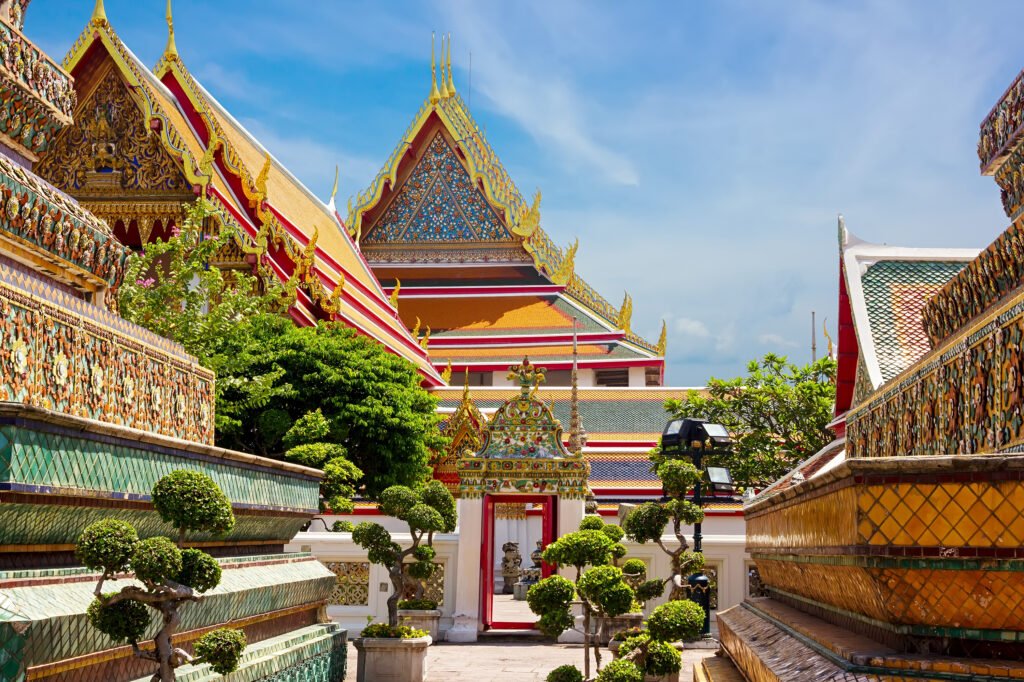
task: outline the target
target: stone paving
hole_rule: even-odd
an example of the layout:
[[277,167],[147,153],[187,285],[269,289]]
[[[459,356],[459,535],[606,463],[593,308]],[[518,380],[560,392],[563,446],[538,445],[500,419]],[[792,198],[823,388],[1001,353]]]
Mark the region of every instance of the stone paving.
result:
[[[548,672],[559,665],[574,664],[582,669],[583,645],[558,644],[541,642],[488,641],[471,644],[453,644],[441,642],[429,647],[427,682],[543,682]],[[715,653],[715,649],[688,649],[683,652],[683,667],[679,677],[680,682],[688,682],[693,679],[692,667],[694,663]],[[348,646],[349,664],[345,682],[355,682],[357,653],[350,641]],[[602,657],[602,664],[612,659],[611,655],[606,649]]]

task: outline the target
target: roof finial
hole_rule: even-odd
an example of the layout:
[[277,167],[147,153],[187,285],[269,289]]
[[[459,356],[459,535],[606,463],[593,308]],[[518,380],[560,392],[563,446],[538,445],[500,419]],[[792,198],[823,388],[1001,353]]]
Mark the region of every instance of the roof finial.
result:
[[328,203],[327,204],[331,211],[336,211],[335,199],[338,186],[339,168],[336,164],[334,180]]
[[168,37],[167,44],[165,49],[164,56],[170,58],[176,58],[178,54],[176,46],[173,25],[172,7],[171,0],[167,0],[166,18],[168,29]]
[[432,31],[431,60],[432,84],[429,99],[432,104],[436,104],[439,100],[440,96],[437,85],[436,72],[435,45],[435,35]]
[[455,96],[456,91],[453,80],[451,61],[451,35],[449,32],[448,41],[447,63],[448,81],[448,88],[449,96]]
[[91,23],[96,26],[105,25],[109,23],[105,12],[104,0],[96,0],[91,19]]
[[447,77],[445,67],[445,37],[443,34],[441,38],[440,63],[440,99],[448,99],[450,95],[447,86]]

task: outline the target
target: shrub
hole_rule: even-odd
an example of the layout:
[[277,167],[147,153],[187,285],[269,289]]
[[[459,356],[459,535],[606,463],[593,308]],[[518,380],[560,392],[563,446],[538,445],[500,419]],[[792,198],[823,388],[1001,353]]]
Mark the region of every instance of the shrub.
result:
[[438,605],[436,601],[424,598],[422,599],[414,599],[402,600],[398,602],[398,608],[402,610],[436,610]]
[[94,570],[102,570],[107,573],[114,573],[127,570],[139,539],[136,529],[131,525],[118,519],[105,519],[91,524],[83,531],[77,542],[77,556],[84,566]]
[[687,493],[701,479],[701,474],[692,463],[681,460],[666,460],[657,467],[657,475],[662,481],[665,492],[668,496],[675,498],[685,497]]
[[615,543],[600,530],[581,530],[562,536],[547,546],[542,555],[544,561],[563,566],[573,566],[579,568],[587,565],[598,566],[609,563],[609,556]]
[[333,523],[332,530],[334,532],[346,532],[350,533],[354,531],[354,526],[352,522],[347,520],[338,520]]
[[582,673],[576,666],[570,665],[562,665],[551,671],[545,678],[546,682],[583,682],[583,677]]
[[566,608],[561,610],[554,610],[544,613],[539,619],[537,623],[538,630],[543,634],[550,637],[557,637],[563,632],[570,629],[574,626],[574,619],[570,611]]
[[222,628],[208,633],[199,638],[195,644],[195,653],[211,666],[212,670],[221,675],[226,675],[236,670],[243,651],[247,642],[245,634],[240,630],[228,628]]
[[632,589],[622,581],[622,574],[618,568],[611,566],[598,566],[584,573],[577,582],[577,589],[580,595],[599,608],[606,616],[617,616],[629,611],[632,605],[634,595]]
[[433,480],[425,484],[419,492],[420,497],[424,503],[438,511],[444,522],[440,532],[450,533],[454,531],[457,525],[457,508],[454,498],[441,481]]
[[526,600],[531,611],[541,615],[557,609],[567,609],[575,596],[575,588],[572,582],[561,576],[553,575],[532,585],[527,591]]
[[653,612],[646,623],[652,639],[663,641],[691,640],[699,635],[703,627],[705,615],[702,606],[690,600],[675,600],[657,607]]
[[639,627],[633,627],[618,631],[612,636],[612,640],[623,642],[629,638],[644,633],[643,629]]
[[402,625],[392,626],[386,623],[375,623],[369,625],[361,631],[361,636],[365,638],[382,638],[409,639],[421,637],[428,635],[427,631],[419,629],[415,629],[406,625]]
[[659,597],[664,593],[665,585],[661,580],[653,579],[643,582],[635,588],[636,596],[641,602],[646,602]]
[[150,617],[148,609],[143,603],[132,600],[124,600],[109,605],[104,602],[117,593],[109,593],[100,598],[94,598],[87,609],[87,617],[92,626],[108,636],[116,643],[126,641],[130,643],[136,643],[144,636],[150,622]]
[[381,492],[378,501],[378,507],[384,515],[391,516],[400,520],[407,520],[407,516],[410,510],[420,502],[418,495],[411,489],[405,486],[395,485],[387,488]]
[[346,452],[341,444],[318,442],[293,446],[284,453],[286,459],[297,464],[318,469],[323,468],[326,463],[336,458],[343,459]]
[[152,499],[155,509],[163,520],[182,532],[193,531],[204,531],[216,535],[225,535],[233,529],[235,520],[229,499],[209,476],[201,472],[184,470],[176,470],[161,478],[153,488]]
[[652,640],[649,633],[639,628],[639,631],[629,636],[624,638],[619,651],[619,655],[623,656],[637,649],[646,648]]
[[614,542],[617,543],[622,540],[624,533],[623,529],[617,525],[613,524],[605,524],[599,529]]
[[143,582],[157,584],[176,579],[182,573],[182,552],[170,539],[163,537],[151,537],[137,543],[131,562],[131,566],[137,579]]
[[[579,530],[601,530],[605,524],[599,516],[593,515],[588,515],[583,518],[579,525]],[[567,665],[562,667],[568,667]]]
[[418,561],[432,561],[436,556],[436,552],[431,546],[417,546],[411,555]]
[[623,564],[622,569],[623,574],[630,575],[639,575],[641,580],[646,576],[646,565],[644,561],[640,559],[632,558],[634,559],[629,559]]
[[639,668],[632,662],[621,659],[617,659],[610,662],[601,670],[596,679],[596,682],[643,682],[643,674]]
[[177,582],[190,587],[199,593],[203,593],[217,586],[221,580],[222,572],[219,563],[210,555],[200,549],[186,549],[181,552],[181,570],[177,578]]
[[681,654],[670,643],[658,641],[651,641],[648,646],[644,662],[644,672],[650,675],[666,675],[678,672],[681,668]]

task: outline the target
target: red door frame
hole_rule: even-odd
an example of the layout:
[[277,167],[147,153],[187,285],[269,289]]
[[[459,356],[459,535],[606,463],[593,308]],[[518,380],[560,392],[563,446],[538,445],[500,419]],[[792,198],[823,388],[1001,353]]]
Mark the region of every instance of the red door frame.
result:
[[[557,527],[557,495],[499,495],[484,495],[482,535],[481,570],[482,579],[480,595],[481,621],[484,629],[535,629],[535,621],[521,622],[493,621],[494,557],[494,538],[495,504],[502,502],[529,503],[540,504],[542,511],[542,546],[546,546],[556,539]],[[542,561],[542,578],[548,577],[554,573],[554,567]]]

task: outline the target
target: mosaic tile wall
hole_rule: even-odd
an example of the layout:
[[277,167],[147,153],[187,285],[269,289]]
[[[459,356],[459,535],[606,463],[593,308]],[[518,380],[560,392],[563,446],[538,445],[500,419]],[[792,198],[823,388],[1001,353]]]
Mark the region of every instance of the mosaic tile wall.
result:
[[442,135],[437,133],[400,192],[391,203],[381,219],[364,239],[365,243],[469,241],[495,241],[512,239],[494,210],[473,183],[468,173]]
[[995,308],[973,327],[930,354],[874,394],[870,400],[852,409],[847,418],[847,456],[851,458],[1024,451],[1024,294]]
[[7,340],[0,347],[0,401],[17,402],[202,443],[213,443],[214,374],[196,364],[181,348],[108,312],[69,295],[24,272],[17,271],[0,263],[0,329]]

